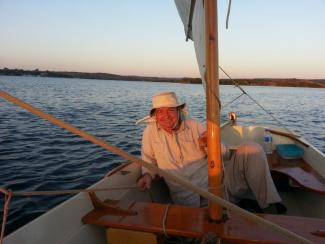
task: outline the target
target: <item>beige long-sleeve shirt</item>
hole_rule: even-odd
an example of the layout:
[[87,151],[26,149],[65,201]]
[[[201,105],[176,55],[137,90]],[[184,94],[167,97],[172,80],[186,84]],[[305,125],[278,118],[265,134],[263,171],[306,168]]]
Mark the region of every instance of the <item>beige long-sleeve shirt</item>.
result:
[[[195,185],[207,189],[208,180],[207,173],[207,166],[206,153],[199,148],[198,139],[205,129],[200,123],[192,119],[189,119],[182,122],[180,129],[176,132],[171,134],[160,128],[157,123],[151,123],[145,128],[142,139],[142,159],[149,163],[155,164],[160,168],[181,178],[185,178]],[[193,194],[193,192],[187,191],[175,183],[170,181],[165,181],[169,187],[172,199],[177,204],[182,204],[186,205],[199,206],[200,202],[200,198],[198,194]],[[147,169],[143,168],[143,173],[149,172]]]
[[[161,128],[155,123],[149,124],[144,131],[142,141],[142,159],[147,162],[154,164],[160,168],[181,178],[184,178],[193,184],[204,189],[208,189],[208,174],[206,153],[200,149],[198,142],[199,137],[206,130],[201,124],[194,120],[189,119],[182,122],[180,128],[177,132],[170,134]],[[225,184],[228,192],[234,199],[240,197],[249,192],[253,194],[262,208],[267,207],[269,203],[280,202],[281,200],[277,192],[271,177],[266,157],[261,146],[255,143],[247,143],[240,146],[234,155],[221,143],[221,149],[225,163]],[[200,196],[190,191],[184,189],[173,182],[166,180],[174,203],[199,207],[200,205]],[[143,168],[143,174],[149,171]]]

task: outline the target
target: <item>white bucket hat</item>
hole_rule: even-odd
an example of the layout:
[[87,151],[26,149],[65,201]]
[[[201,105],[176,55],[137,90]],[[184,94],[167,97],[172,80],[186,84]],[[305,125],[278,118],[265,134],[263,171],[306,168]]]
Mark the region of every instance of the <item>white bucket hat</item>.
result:
[[152,98],[152,107],[150,111],[149,115],[141,119],[136,122],[136,125],[142,123],[148,123],[155,122],[156,120],[154,116],[153,116],[155,109],[159,108],[168,107],[180,107],[181,109],[181,113],[185,116],[187,116],[186,104],[184,103],[179,103],[179,102],[175,93],[173,92],[163,92],[161,93],[155,94]]
[[175,93],[173,92],[163,92],[161,93],[155,94],[152,98],[152,107],[150,111],[150,116],[152,116],[155,110],[155,109],[159,108],[168,107],[178,107],[183,108],[185,105],[185,103],[179,103],[179,102]]

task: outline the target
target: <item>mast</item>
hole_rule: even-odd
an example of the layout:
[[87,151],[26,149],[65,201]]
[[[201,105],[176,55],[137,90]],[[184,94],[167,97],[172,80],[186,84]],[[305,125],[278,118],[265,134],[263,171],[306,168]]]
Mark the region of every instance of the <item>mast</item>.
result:
[[[205,51],[206,71],[205,75],[206,85],[206,100],[207,122],[207,135],[208,157],[208,165],[209,191],[213,194],[222,197],[223,194],[222,189],[222,170],[220,136],[220,118],[219,89],[218,58],[218,35],[217,4],[217,0],[205,0],[204,4],[205,20]],[[216,221],[220,221],[223,215],[221,206],[215,203],[209,202],[209,219]]]

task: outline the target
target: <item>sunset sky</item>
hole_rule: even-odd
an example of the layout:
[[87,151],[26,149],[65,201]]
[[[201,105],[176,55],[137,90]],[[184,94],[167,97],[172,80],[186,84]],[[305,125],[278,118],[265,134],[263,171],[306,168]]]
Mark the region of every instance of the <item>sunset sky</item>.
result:
[[[64,71],[101,72],[129,75],[162,76],[167,77],[199,77],[192,41],[185,42],[184,30],[173,0],[21,0],[0,0],[0,67]],[[270,0],[266,1],[256,0],[244,0],[232,1],[232,5],[229,30],[225,28],[228,0],[219,0],[219,56],[220,64],[233,78],[255,78],[259,77],[278,78],[325,78],[325,0]]]

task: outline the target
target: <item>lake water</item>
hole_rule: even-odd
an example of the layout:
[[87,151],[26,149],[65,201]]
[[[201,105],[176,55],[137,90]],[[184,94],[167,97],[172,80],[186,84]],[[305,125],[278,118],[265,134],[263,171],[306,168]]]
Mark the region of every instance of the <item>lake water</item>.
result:
[[[155,92],[171,90],[176,92],[181,100],[187,102],[191,117],[197,118],[203,122],[205,118],[205,99],[202,85],[143,82],[51,78],[29,77],[12,77],[0,76],[0,89],[10,93],[15,96],[50,114],[94,135],[136,156],[140,156],[140,143],[143,126],[135,126],[135,121],[147,115],[151,104],[151,97]],[[97,181],[110,169],[125,161],[124,160],[49,123],[5,101],[0,98],[0,186],[16,191],[52,190],[85,188]],[[301,135],[325,154],[325,89],[301,88],[255,87],[243,87],[248,93],[282,122],[285,126]],[[38,216],[67,198],[67,195],[57,197],[44,197],[14,198],[11,203],[6,232],[8,233]],[[244,95],[222,111],[222,120],[225,121],[226,115],[229,111],[236,111],[238,115],[238,122],[244,124],[267,124],[278,125],[273,119]],[[221,98],[224,105],[241,94],[239,90],[232,86],[221,86]],[[1,204],[2,209],[3,196],[0,196]]]

